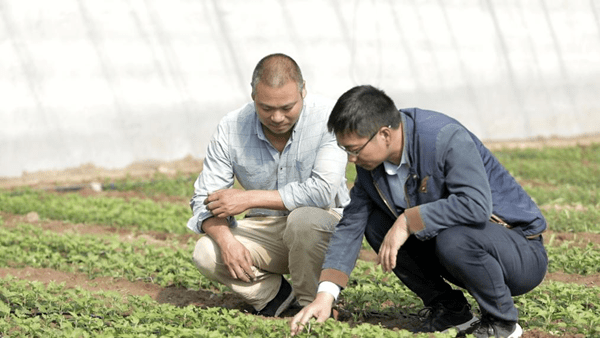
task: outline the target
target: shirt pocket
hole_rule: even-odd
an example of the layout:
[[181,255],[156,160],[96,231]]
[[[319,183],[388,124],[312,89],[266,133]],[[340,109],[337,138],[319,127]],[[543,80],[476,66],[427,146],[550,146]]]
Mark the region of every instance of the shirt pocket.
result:
[[315,164],[316,152],[306,152],[299,157],[295,164],[296,170],[299,177],[299,182],[303,182],[309,179]]
[[272,172],[272,166],[259,160],[250,160],[243,163],[233,163],[233,167],[234,175],[245,190],[267,190],[275,188],[277,176],[276,172]]

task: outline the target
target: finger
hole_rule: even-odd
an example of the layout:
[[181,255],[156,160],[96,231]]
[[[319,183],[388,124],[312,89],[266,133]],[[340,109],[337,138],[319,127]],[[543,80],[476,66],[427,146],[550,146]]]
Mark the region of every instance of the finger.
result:
[[394,268],[395,262],[394,250],[393,249],[389,249],[387,253],[387,272],[389,272]]
[[224,218],[228,217],[228,214],[226,212],[220,211],[214,211],[212,212],[214,217],[219,218]]
[[293,322],[293,327],[291,331],[291,335],[294,336],[301,333],[306,325],[306,323],[299,322],[295,322],[294,324]]
[[246,269],[244,269],[245,276],[251,281],[253,281],[256,277],[252,269],[250,268]]
[[207,209],[212,213],[214,217],[220,218],[224,218],[228,216],[227,215],[223,208],[221,206],[214,202],[211,202],[211,203],[207,205]]
[[242,273],[244,277],[245,278],[241,280],[243,280],[246,282],[250,282],[254,281],[256,277],[252,268],[252,266],[247,267],[245,266],[240,266],[240,267],[242,270],[241,274]]
[[386,271],[386,262],[387,264],[385,257],[385,247],[384,247],[382,248],[381,248],[379,253],[378,256],[378,261],[384,271]]
[[303,309],[293,317],[291,325],[291,330],[292,336],[297,334],[302,331],[304,324],[305,323],[301,323],[300,320],[304,314],[305,309]]
[[390,271],[390,253],[388,249],[385,253],[385,271],[388,272]]
[[390,262],[390,270],[393,270],[396,266],[397,252],[392,252],[392,254],[390,256],[391,261]]
[[320,316],[314,316],[317,318],[317,322],[321,323],[327,321],[325,320],[329,319],[331,314],[330,313],[322,312],[318,315]]
[[211,194],[207,195],[207,197],[206,199],[205,197],[204,204],[207,205],[211,202],[213,202],[217,200],[216,196]]
[[249,277],[245,271],[245,270],[240,267],[239,266],[236,270],[237,279],[241,280],[245,282],[250,282],[250,278]]
[[296,329],[297,332],[301,332],[304,327],[312,317],[312,312],[307,308],[303,308],[295,317],[294,315],[293,324],[295,325]]
[[253,267],[253,261],[251,256],[249,252],[247,250],[245,253],[244,259],[245,257],[245,263],[243,267],[243,268],[246,273],[251,279],[255,279],[256,278]]
[[234,269],[230,267],[228,267],[229,272],[231,277],[234,279],[238,279],[237,275]]
[[382,257],[383,262],[382,266],[384,271],[387,272],[391,271],[390,270],[390,257],[389,250],[386,249],[384,252],[383,259]]

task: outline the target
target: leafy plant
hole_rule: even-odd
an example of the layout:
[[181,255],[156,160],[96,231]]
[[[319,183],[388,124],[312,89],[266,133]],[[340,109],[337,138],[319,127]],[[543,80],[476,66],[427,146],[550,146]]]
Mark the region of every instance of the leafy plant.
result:
[[84,197],[78,194],[57,194],[40,191],[26,190],[18,193],[0,192],[0,210],[16,214],[26,214],[32,211],[36,212],[43,218],[68,221],[78,223],[85,223],[102,224],[121,227],[134,227],[141,230],[153,230],[174,233],[185,233],[189,231],[186,226],[187,221],[191,214],[189,206],[169,203],[159,203],[146,199],[132,198],[128,200],[114,197]]

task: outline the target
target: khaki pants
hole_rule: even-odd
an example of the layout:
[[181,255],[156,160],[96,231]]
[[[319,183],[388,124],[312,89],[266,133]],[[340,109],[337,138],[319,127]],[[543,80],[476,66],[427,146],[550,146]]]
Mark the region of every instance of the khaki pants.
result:
[[234,236],[250,251],[254,264],[253,269],[257,279],[248,283],[232,278],[222,261],[219,247],[207,234],[197,241],[193,255],[193,261],[203,275],[227,286],[256,309],[260,310],[275,297],[280,287],[282,274],[290,274],[295,297],[301,306],[306,306],[315,298],[320,272],[331,235],[341,217],[337,212],[311,207],[304,207],[293,210],[288,216],[270,217],[252,217],[237,221],[239,225],[231,230]]

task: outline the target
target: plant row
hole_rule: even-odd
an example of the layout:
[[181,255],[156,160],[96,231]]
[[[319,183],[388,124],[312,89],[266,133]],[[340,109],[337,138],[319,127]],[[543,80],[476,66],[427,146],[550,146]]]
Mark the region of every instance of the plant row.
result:
[[[519,179],[538,204],[542,205],[559,203],[593,205],[598,205],[600,201],[598,194],[599,183],[597,179],[600,175],[600,143],[585,147],[577,146],[561,148],[523,149],[507,149],[493,152],[500,161],[514,176]],[[181,175],[172,178],[165,175],[158,174],[150,180],[142,180],[129,178],[113,182],[105,182],[103,188],[124,191],[135,191],[148,195],[169,195],[190,198],[193,193],[193,182],[198,175]],[[356,171],[353,164],[349,164],[346,173],[347,180],[351,184],[355,181]]]
[[[506,168],[523,183],[526,189],[540,205],[560,203],[594,205],[598,205],[600,201],[598,194],[599,183],[597,179],[600,175],[600,143],[584,147],[578,146],[559,148],[527,149],[507,149],[494,151],[495,155]],[[193,193],[193,182],[198,175],[180,175],[173,178],[158,174],[150,180],[138,180],[129,178],[110,183],[107,181],[104,185],[105,189],[113,189],[123,191],[136,191],[149,195],[169,195],[185,197],[191,197]],[[353,164],[349,164],[346,173],[347,180],[351,184],[355,181],[356,171]]]
[[75,223],[100,224],[126,228],[134,228],[140,230],[149,230],[173,233],[189,233],[186,223],[191,214],[188,204],[159,203],[148,199],[138,198],[127,199],[114,197],[85,197],[74,193],[60,194],[29,190],[18,192],[0,192],[0,211],[16,214],[26,214],[30,212],[37,212],[41,218],[67,221]]
[[[0,227],[0,266],[21,267],[25,266],[51,268],[62,271],[85,273],[91,278],[102,277],[123,278],[132,281],[142,280],[164,286],[175,285],[187,288],[225,291],[225,288],[202,277],[192,264],[190,257],[194,243],[191,241],[185,245],[164,246],[158,247],[150,245],[143,240],[129,243],[120,241],[116,236],[99,236],[71,234],[67,236],[44,230],[28,223],[14,227]],[[594,320],[587,313],[595,314],[599,303],[598,294],[593,289],[569,284],[544,283],[533,292],[518,298],[524,324],[531,328],[539,328],[545,330],[559,330],[566,322],[571,330],[570,323],[575,319],[586,322],[577,326],[588,333],[592,331]],[[344,292],[342,302],[345,311],[358,319],[373,313],[393,315],[399,311],[406,313],[416,312],[422,303],[391,275],[383,273],[380,267],[368,262],[359,261],[350,281],[350,286]],[[583,248],[564,246],[549,247],[550,271],[559,270],[578,274],[596,273],[600,271],[600,252],[590,245]],[[552,302],[541,302],[539,300],[558,295],[555,284],[572,291],[559,293],[565,298],[554,298]],[[563,313],[565,308],[572,310],[574,305],[577,309],[573,319]]]
[[44,231],[36,226],[28,224],[20,224],[15,227],[0,227],[0,266],[50,268],[67,272],[86,273],[89,278],[104,277],[122,278],[131,281],[145,281],[163,286],[174,285],[187,288],[222,289],[223,287],[204,278],[193,265],[191,258],[193,244],[191,239],[185,246],[175,242],[170,246],[159,246],[149,245],[144,238],[131,242],[125,242],[114,236],[80,235],[74,234],[64,235],[50,231]]
[[[41,191],[26,190],[18,193],[5,191],[0,193],[0,211],[18,214],[26,214],[33,211],[37,212],[41,218],[67,221],[75,223],[100,224],[124,228],[134,228],[140,230],[151,230],[172,233],[188,233],[186,223],[191,214],[188,204],[176,204],[165,202],[156,202],[149,199],[137,198],[126,199],[117,197],[85,197],[75,193],[63,194],[50,193]],[[600,225],[597,221],[600,217],[600,207],[589,205],[582,211],[565,209],[561,210],[550,209],[543,212],[549,224],[549,229],[556,231],[571,232],[587,232],[600,233]]]
[[[67,336],[88,337],[139,337],[143,336],[156,337],[274,337],[289,336],[288,320],[260,319],[237,311],[220,308],[202,308],[195,306],[178,307],[168,304],[160,304],[146,296],[125,296],[112,292],[93,292],[80,288],[66,288],[63,284],[32,282],[7,277],[0,280],[0,334],[7,337],[63,337]],[[599,297],[595,289],[583,286],[554,282],[542,284],[527,296],[515,297],[520,313],[520,323],[527,330],[538,329],[558,335],[573,334],[592,336],[599,334],[600,320],[597,316]],[[364,324],[352,327],[347,323],[330,320],[323,324],[311,322],[301,337],[408,337],[413,335],[405,330],[391,330],[375,325]],[[383,296],[401,297],[408,294],[398,283],[389,283],[393,285],[387,288],[372,284],[362,288],[360,294],[372,295],[380,303]],[[344,300],[347,309],[352,307],[355,294],[346,294]],[[433,335],[437,337],[452,337],[453,333]],[[393,304],[387,311],[393,311]]]
[[[37,226],[28,224],[20,224],[15,227],[0,227],[0,265],[18,267],[24,266],[47,267],[63,271],[85,273],[91,278],[102,276],[124,278],[131,281],[146,280],[164,286],[173,284],[189,288],[197,288],[200,275],[191,262],[191,255],[195,242],[191,237],[185,245],[173,242],[170,246],[149,245],[145,239],[139,239],[133,242],[121,241],[117,236],[104,236],[71,234],[67,236],[51,231],[45,231]],[[562,271],[567,273],[585,275],[600,273],[600,250],[591,243],[584,248],[569,246],[568,242],[558,246],[547,246],[549,258],[549,272]],[[217,284],[202,280],[200,284],[203,287],[216,287]]]
[[[587,337],[600,334],[600,318],[596,315],[600,308],[600,295],[595,287],[550,281],[546,281],[532,291],[522,296],[514,297],[516,306],[519,310],[520,325],[526,330],[537,329],[558,335],[571,334],[582,334]],[[380,313],[392,315],[399,310],[406,314],[417,311],[422,304],[420,300],[393,276],[384,273],[380,266],[375,266],[366,262],[359,261],[353,273],[350,283],[351,287],[346,288],[343,293],[342,303],[346,309],[358,316],[366,317],[373,313]],[[469,294],[464,292],[477,316],[479,315],[476,302]]]
[[[7,337],[63,337],[67,336],[88,337],[208,337],[275,337],[290,336],[287,320],[267,319],[257,320],[255,316],[246,315],[238,311],[219,308],[202,309],[194,306],[178,307],[168,304],[159,304],[148,297],[129,296],[125,298],[113,292],[91,292],[80,288],[68,289],[62,284],[50,284],[46,286],[38,282],[21,281],[10,277],[0,280],[0,288],[3,292],[0,298],[0,333]],[[394,331],[367,324],[351,327],[346,323],[330,320],[323,324],[310,323],[310,327],[298,337],[408,337],[413,335],[407,331]],[[451,334],[436,334],[435,337],[451,337]]]

